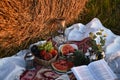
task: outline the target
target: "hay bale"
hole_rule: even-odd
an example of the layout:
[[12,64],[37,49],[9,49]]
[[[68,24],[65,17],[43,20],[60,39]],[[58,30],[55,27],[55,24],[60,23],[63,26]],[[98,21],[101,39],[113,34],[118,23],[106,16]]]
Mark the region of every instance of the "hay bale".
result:
[[53,22],[55,18],[65,18],[66,22],[66,26],[67,25],[73,22],[77,19],[80,13],[83,9],[87,0],[0,0],[0,57],[9,56],[14,54],[19,50],[27,48],[29,45],[30,44],[38,40],[43,38],[45,39],[50,35],[48,35],[51,31],[51,29],[54,33],[57,30],[56,25],[56,23],[52,24],[48,24],[51,23],[51,19]]

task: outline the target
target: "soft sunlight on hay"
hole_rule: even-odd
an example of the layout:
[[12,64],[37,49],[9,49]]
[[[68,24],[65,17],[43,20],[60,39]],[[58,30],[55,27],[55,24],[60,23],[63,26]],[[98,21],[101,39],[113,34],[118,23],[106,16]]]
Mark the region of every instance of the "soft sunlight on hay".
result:
[[49,33],[52,31],[55,32],[57,28],[56,29],[56,24],[49,24],[49,22],[55,18],[65,18],[66,22],[66,26],[67,25],[75,21],[78,17],[78,16],[85,6],[85,4],[87,0],[0,0],[0,57],[8,56],[14,54],[19,50],[27,48],[29,45],[30,44],[36,41],[42,39],[46,39],[49,35],[50,37]]

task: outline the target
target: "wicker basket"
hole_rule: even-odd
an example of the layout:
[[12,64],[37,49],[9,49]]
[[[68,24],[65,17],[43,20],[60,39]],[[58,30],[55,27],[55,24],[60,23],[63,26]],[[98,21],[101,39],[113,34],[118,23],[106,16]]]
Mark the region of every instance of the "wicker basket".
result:
[[40,59],[37,57],[35,57],[35,62],[38,64],[45,66],[50,66],[51,63],[55,61],[56,61],[58,55],[56,55],[56,56],[52,58],[52,59],[48,61],[46,60]]

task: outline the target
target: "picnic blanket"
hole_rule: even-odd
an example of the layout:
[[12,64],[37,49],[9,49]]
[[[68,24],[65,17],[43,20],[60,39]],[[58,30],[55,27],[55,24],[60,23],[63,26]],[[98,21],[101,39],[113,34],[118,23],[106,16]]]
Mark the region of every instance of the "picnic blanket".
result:
[[[74,24],[71,26],[67,28],[66,27],[65,34],[67,38],[67,40],[72,41],[72,40],[76,41],[80,41],[88,37],[89,36],[89,32],[95,32],[99,30],[100,29],[104,29],[104,32],[103,33],[107,34],[105,46],[106,61],[110,60],[114,60],[117,57],[119,57],[119,63],[120,61],[120,37],[119,35],[115,35],[112,31],[108,29],[103,26],[99,19],[95,18],[87,24],[85,25],[81,23]],[[25,67],[25,62],[24,57],[27,52],[29,52],[29,49],[25,49],[20,51],[14,55],[10,57],[1,58],[0,61],[0,79],[3,80],[20,80],[20,75],[26,70]],[[119,71],[119,73],[115,73],[119,76],[117,77],[120,77],[120,65],[117,71]],[[96,41],[100,40],[98,39],[100,38],[96,39]],[[111,57],[112,56],[114,57]]]
[[34,67],[37,69],[31,70],[27,70],[21,75],[20,80],[75,80],[75,78],[73,74],[58,74],[57,72],[53,71],[54,70],[49,67],[41,66],[42,65],[38,65]]

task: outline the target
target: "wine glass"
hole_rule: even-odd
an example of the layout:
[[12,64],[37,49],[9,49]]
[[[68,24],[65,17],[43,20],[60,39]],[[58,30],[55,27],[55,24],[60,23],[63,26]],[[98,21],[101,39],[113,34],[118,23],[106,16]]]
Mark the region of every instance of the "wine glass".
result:
[[61,35],[64,35],[65,25],[65,19],[63,18],[59,19],[56,19],[58,30],[57,32]]
[[67,40],[64,34],[64,31],[66,27],[65,26],[65,19],[63,18],[59,18],[61,19],[55,19],[55,21],[57,24],[58,31],[57,29],[58,37],[57,35],[54,39],[55,42],[56,40],[58,47],[62,44],[66,42],[67,42]]

